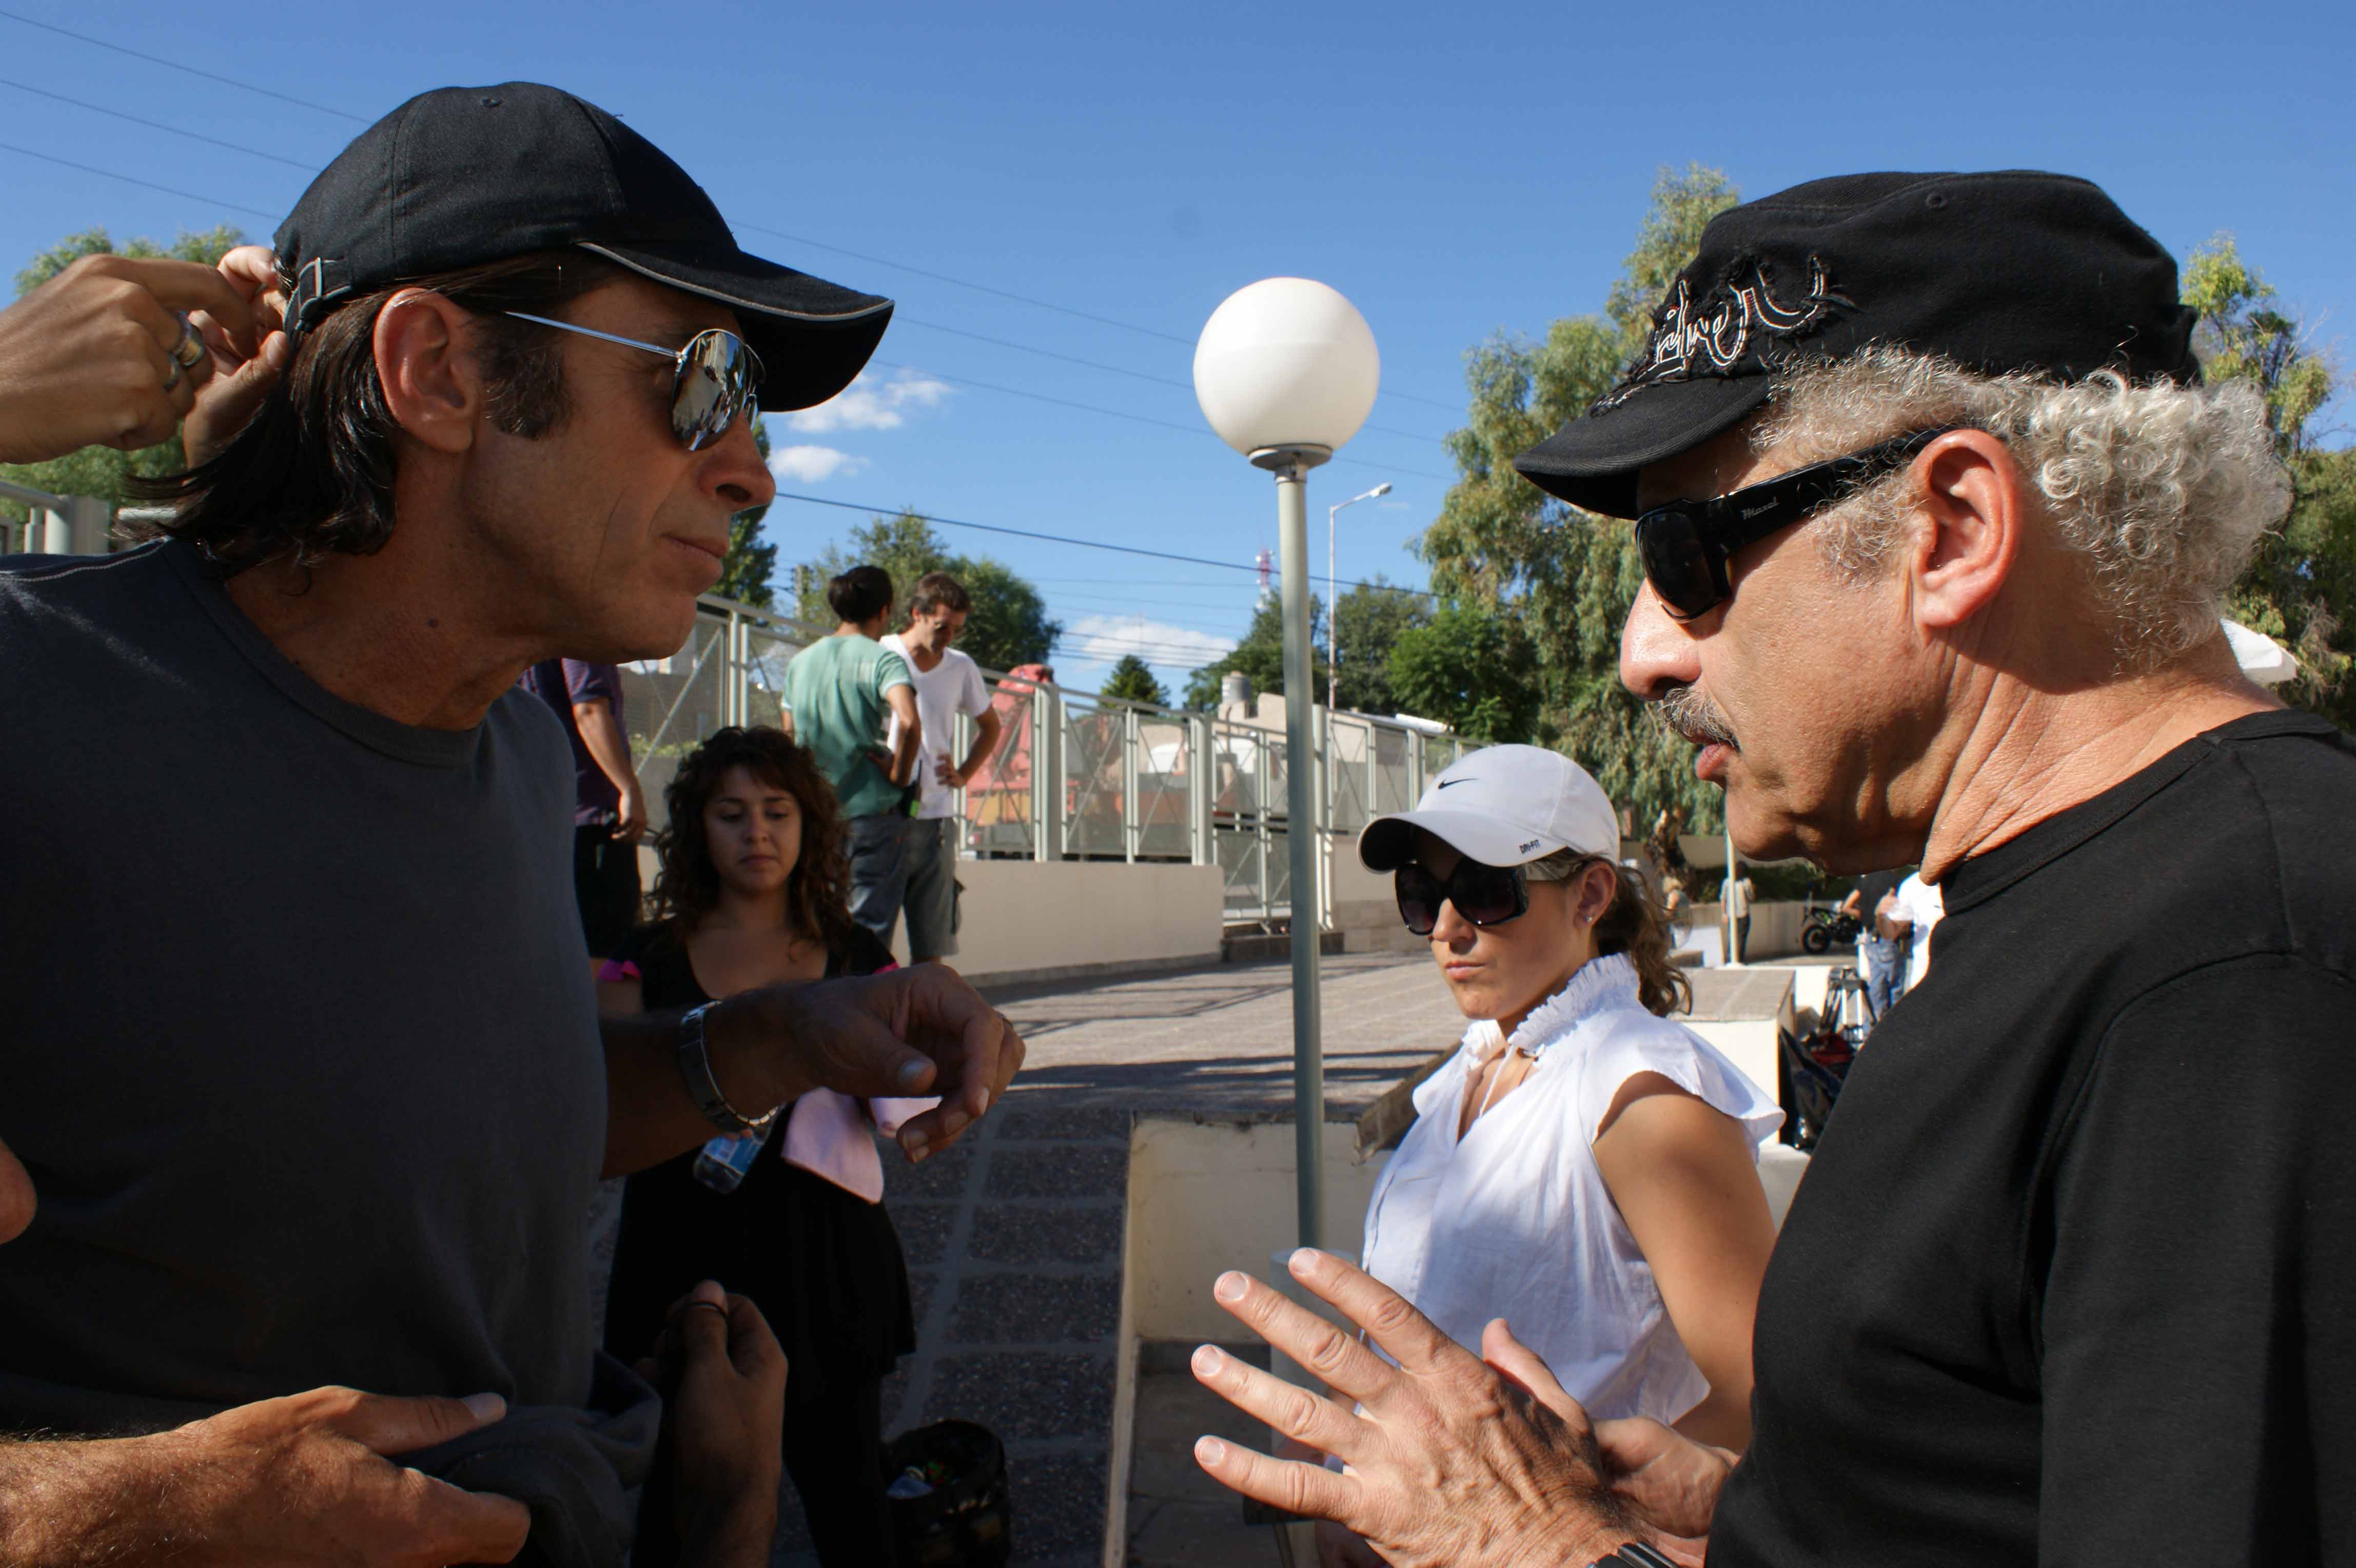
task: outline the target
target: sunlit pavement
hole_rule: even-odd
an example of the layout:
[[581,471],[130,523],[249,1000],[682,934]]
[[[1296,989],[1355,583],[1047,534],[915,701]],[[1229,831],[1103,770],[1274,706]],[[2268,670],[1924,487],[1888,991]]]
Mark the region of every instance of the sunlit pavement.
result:
[[[916,1302],[919,1348],[885,1388],[886,1434],[953,1415],[982,1422],[1007,1444],[1012,1482],[1016,1563],[1055,1565],[1100,1563],[1109,1448],[1130,1113],[1137,1109],[1276,1111],[1291,1105],[1291,1012],[1288,963],[1236,964],[1125,981],[1035,987],[991,994],[1026,1037],[1027,1066],[1005,1102],[955,1147],[915,1168],[887,1155],[887,1202],[906,1251]],[[1345,955],[1323,961],[1329,1113],[1355,1113],[1415,1065],[1459,1038],[1463,1025],[1428,961],[1419,956]],[[779,1535],[780,1563],[813,1563],[789,1486]]]

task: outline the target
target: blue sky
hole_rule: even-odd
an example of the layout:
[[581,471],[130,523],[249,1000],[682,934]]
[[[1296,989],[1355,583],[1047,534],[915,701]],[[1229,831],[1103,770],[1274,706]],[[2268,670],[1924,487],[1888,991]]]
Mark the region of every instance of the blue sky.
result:
[[[1340,575],[1424,581],[1408,546],[1437,509],[1451,467],[1438,438],[1461,420],[1462,351],[1494,329],[1526,332],[1601,304],[1662,165],[1718,164],[1750,195],[1856,168],[2052,167],[2094,177],[2175,252],[2230,229],[2326,346],[2346,338],[2356,303],[2356,140],[2346,134],[2356,6],[2227,10],[2178,3],[1971,6],[1183,5],[788,6],[419,3],[253,16],[107,0],[1,0],[0,257],[11,266],[70,231],[102,223],[119,239],[234,221],[259,238],[359,125],[424,87],[529,78],[562,84],[625,116],[705,184],[752,250],[901,301],[901,316],[856,397],[810,417],[772,416],[784,488],[830,499],[1167,550],[1246,566],[1276,539],[1272,487],[1205,431],[1188,385],[1193,335],[1227,292],[1264,275],[1307,274],[1339,287],[1367,315],[1384,355],[1384,391],[1368,430],[1312,479],[1312,550],[1322,572],[1323,508],[1387,478],[1394,494],[1342,514]],[[1258,587],[1251,575],[943,529],[955,547],[997,554],[1036,581],[1071,632],[1055,663],[1083,685],[1133,646],[1173,685],[1242,630]],[[811,556],[861,514],[781,501],[766,522],[787,562]],[[20,16],[181,63],[177,70],[41,29]],[[44,92],[209,136],[288,163],[123,121]],[[26,156],[28,151],[171,188],[170,195]],[[269,87],[313,108],[222,85],[199,72]],[[1054,304],[1061,313],[941,280],[945,276]]]

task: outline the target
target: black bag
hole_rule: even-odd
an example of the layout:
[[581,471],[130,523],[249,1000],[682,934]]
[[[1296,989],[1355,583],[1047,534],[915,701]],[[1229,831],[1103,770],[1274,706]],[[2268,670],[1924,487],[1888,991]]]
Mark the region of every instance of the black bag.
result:
[[946,1420],[906,1433],[884,1445],[884,1466],[888,1482],[916,1468],[933,1488],[922,1497],[889,1498],[895,1540],[896,1568],[1005,1568],[1012,1552],[1011,1497],[1003,1446],[987,1428],[966,1421]]

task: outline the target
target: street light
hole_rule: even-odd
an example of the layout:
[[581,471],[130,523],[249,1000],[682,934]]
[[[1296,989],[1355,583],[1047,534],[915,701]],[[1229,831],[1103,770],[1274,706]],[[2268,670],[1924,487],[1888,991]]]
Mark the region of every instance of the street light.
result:
[[1392,489],[1391,482],[1386,481],[1367,491],[1329,507],[1328,617],[1329,651],[1328,734],[1330,737],[1332,714],[1338,707],[1338,628],[1334,611],[1338,595],[1335,559],[1336,518],[1339,510],[1355,504],[1388,494]]
[[1314,812],[1313,686],[1308,611],[1305,476],[1358,433],[1379,390],[1379,357],[1372,333],[1355,306],[1328,285],[1301,278],[1272,278],[1247,286],[1226,298],[1205,322],[1193,362],[1197,400],[1215,433],[1255,465],[1275,474],[1279,500],[1288,778],[1288,844],[1290,865],[1298,1227],[1301,1245],[1320,1244],[1323,1104],[1319,994],[1319,920],[1303,918],[1319,881],[1316,858],[1323,849]]

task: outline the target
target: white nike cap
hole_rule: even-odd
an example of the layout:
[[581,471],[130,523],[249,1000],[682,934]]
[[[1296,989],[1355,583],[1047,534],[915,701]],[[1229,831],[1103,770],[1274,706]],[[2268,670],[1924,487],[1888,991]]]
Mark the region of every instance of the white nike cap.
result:
[[1376,818],[1362,831],[1357,848],[1363,865],[1376,872],[1392,872],[1413,858],[1415,829],[1428,831],[1475,862],[1500,866],[1524,865],[1562,849],[1618,859],[1620,841],[1618,815],[1600,785],[1582,768],[1560,753],[1530,746],[1507,744],[1468,753],[1435,779],[1412,811]]

